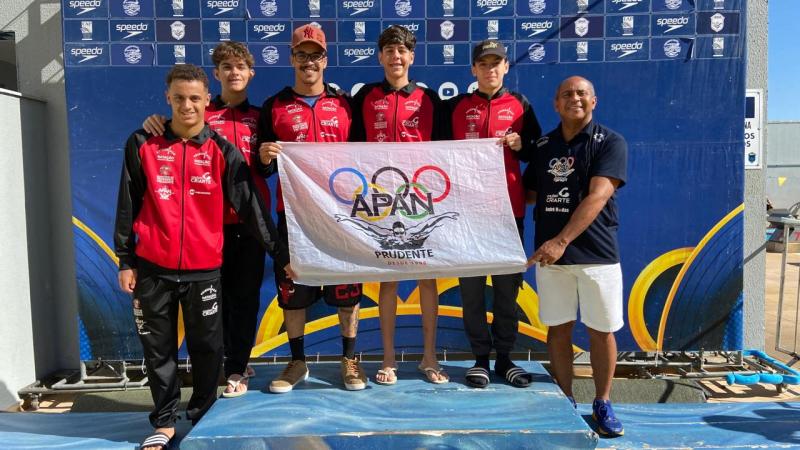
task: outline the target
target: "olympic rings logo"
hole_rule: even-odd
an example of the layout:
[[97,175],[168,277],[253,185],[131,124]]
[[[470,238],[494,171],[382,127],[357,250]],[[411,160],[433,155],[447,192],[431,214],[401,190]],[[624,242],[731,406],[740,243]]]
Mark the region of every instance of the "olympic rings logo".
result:
[[[338,202],[352,207],[352,216],[358,216],[366,220],[377,221],[398,213],[412,220],[419,220],[433,213],[433,205],[441,202],[449,196],[451,189],[451,181],[449,175],[440,167],[432,165],[425,165],[418,168],[410,178],[403,170],[392,166],[380,167],[369,180],[362,172],[352,167],[337,168],[329,177],[329,191]],[[349,196],[340,194],[336,189],[337,181],[341,185],[355,186]],[[442,179],[435,190],[427,172],[429,172]],[[392,180],[396,180],[396,186],[391,186]],[[366,202],[366,197],[370,197],[371,202]],[[424,183],[422,179],[428,179],[429,183]]]
[[560,158],[552,158],[549,162],[549,168],[551,169],[547,171],[557,177],[566,177],[570,175],[574,171],[573,167],[574,163],[574,157],[562,157]]
[[552,158],[550,162],[549,161],[549,166],[551,169],[555,167],[563,168],[566,170],[573,167],[574,161],[574,157],[563,157],[559,158]]

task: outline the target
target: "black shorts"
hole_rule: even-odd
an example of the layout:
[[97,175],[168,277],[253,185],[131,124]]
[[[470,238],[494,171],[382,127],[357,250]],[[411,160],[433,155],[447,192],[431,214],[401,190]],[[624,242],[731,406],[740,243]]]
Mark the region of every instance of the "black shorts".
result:
[[[275,281],[279,304],[282,309],[291,310],[304,309],[309,307],[322,297],[328,305],[335,307],[351,307],[360,303],[362,296],[362,284],[352,284],[329,286],[309,286],[297,284],[286,278],[286,274],[282,267],[274,266]],[[278,211],[278,237],[288,249],[288,234],[285,213]]]

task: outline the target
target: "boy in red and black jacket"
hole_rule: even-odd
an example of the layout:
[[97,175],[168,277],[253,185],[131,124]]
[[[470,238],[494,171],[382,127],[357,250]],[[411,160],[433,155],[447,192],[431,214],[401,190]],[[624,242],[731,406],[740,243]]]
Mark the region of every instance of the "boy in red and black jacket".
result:
[[[265,252],[239,219],[231,206],[227,204],[224,219],[224,237],[222,279],[224,296],[223,321],[223,335],[225,351],[224,371],[228,383],[222,397],[234,397],[242,395],[247,391],[249,378],[255,374],[248,363],[256,333],[261,289],[265,265]],[[211,57],[215,67],[214,76],[221,84],[221,93],[212,99],[205,111],[205,120],[211,129],[237,147],[251,168],[253,180],[269,212],[270,194],[267,184],[255,167],[254,162],[258,157],[255,149],[257,124],[261,109],[249,103],[247,96],[248,85],[255,75],[253,57],[244,44],[228,40],[216,46]],[[143,128],[150,133],[158,136],[164,133],[165,116],[153,115],[144,121]]]
[[[498,144],[502,144],[508,190],[520,237],[522,240],[525,209],[525,193],[520,168],[520,161],[528,162],[534,150],[534,142],[541,136],[541,129],[531,105],[524,95],[507,90],[503,85],[503,80],[509,69],[509,64],[504,46],[499,40],[485,40],[474,47],[472,57],[472,73],[478,80],[478,89],[472,93],[460,95],[448,100],[451,137],[456,140],[486,138],[499,138]],[[466,372],[466,381],[469,386],[484,388],[489,384],[489,355],[493,347],[497,354],[495,372],[516,387],[528,387],[532,377],[508,358],[515,344],[518,325],[516,300],[522,281],[522,273],[517,274],[492,276],[493,301],[492,306],[494,316],[490,334],[486,316],[486,301],[484,297],[487,276],[460,278],[459,283],[463,306],[464,327],[476,360],[475,366]]]
[[[324,83],[323,75],[327,62],[327,46],[324,32],[317,26],[310,24],[298,27],[292,34],[291,60],[295,76],[294,87],[286,87],[264,102],[258,128],[260,163],[266,177],[276,172],[277,166],[276,159],[281,150],[280,142],[347,142],[350,137],[352,116],[349,98],[344,92]],[[304,351],[304,332],[307,308],[323,297],[327,304],[336,307],[341,327],[343,352],[341,363],[341,376],[346,390],[361,390],[366,388],[367,378],[355,354],[356,337],[362,288],[360,284],[354,284],[319,287],[295,284],[279,266],[275,266],[275,278],[279,304],[284,313],[284,325],[286,329],[292,358],[280,375],[269,384],[271,393],[288,393],[298,383],[306,379],[309,374]],[[281,189],[279,181],[277,196],[278,230],[280,240],[288,247],[288,232]]]
[[[409,78],[409,68],[413,64],[416,39],[412,32],[398,25],[391,25],[383,31],[378,40],[379,60],[384,69],[385,80],[363,86],[353,99],[354,108],[353,141],[376,142],[415,142],[437,140],[441,139],[442,121],[446,119],[442,102],[434,91],[419,85]],[[431,383],[448,383],[449,377],[438,363],[436,352],[436,326],[438,314],[438,292],[435,278],[418,280],[422,311],[424,351],[419,369]],[[379,309],[383,347],[383,363],[375,378],[379,384],[393,384],[397,382],[394,340],[397,305],[397,282],[381,282],[379,296]]]
[[287,250],[275,239],[276,231],[264,204],[254,187],[250,170],[241,152],[203,123],[205,110],[209,102],[208,79],[202,69],[192,65],[177,65],[167,75],[167,101],[172,109],[172,120],[166,122],[163,136],[153,136],[142,130],[133,133],[126,144],[118,198],[114,240],[116,252],[120,262],[119,282],[121,290],[133,294],[133,313],[144,352],[155,408],[149,418],[156,432],[142,443],[141,448],[159,448],[173,438],[180,393],[177,371],[177,331],[178,305],[182,308],[189,355],[193,364],[193,392],[187,408],[187,418],[197,422],[214,402],[223,359],[220,270],[223,254],[223,219],[228,203],[259,244],[271,254],[276,264],[292,274]]

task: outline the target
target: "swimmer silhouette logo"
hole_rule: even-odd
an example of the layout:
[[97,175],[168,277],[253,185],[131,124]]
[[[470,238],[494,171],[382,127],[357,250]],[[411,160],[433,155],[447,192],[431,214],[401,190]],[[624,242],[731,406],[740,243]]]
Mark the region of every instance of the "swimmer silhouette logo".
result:
[[389,266],[396,260],[414,260],[422,263],[427,259],[435,257],[434,248],[425,248],[425,243],[432,234],[458,220],[459,213],[451,211],[442,211],[442,203],[451,193],[451,178],[442,168],[432,165],[424,165],[415,170],[411,177],[404,171],[394,166],[384,166],[375,171],[368,180],[367,176],[357,169],[350,167],[342,167],[333,171],[329,178],[329,191],[336,200],[350,208],[350,214],[333,214],[337,222],[349,226],[371,238],[377,244],[374,253],[376,259],[385,260]]

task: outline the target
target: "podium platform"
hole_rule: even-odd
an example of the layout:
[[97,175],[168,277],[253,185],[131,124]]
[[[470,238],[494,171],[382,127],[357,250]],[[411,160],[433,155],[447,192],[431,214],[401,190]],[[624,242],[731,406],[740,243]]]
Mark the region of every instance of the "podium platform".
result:
[[[615,410],[625,426],[626,434],[619,438],[599,440],[593,430],[590,405],[582,404],[575,410],[538,363],[521,363],[537,377],[532,387],[525,389],[512,388],[494,376],[490,387],[484,390],[468,388],[462,382],[468,363],[444,363],[452,379],[448,385],[429,384],[416,369],[416,363],[401,363],[398,383],[393,386],[382,386],[371,383],[365,391],[349,392],[342,388],[338,363],[310,364],[312,377],[287,394],[269,394],[264,387],[282,369],[281,365],[260,366],[247,395],[233,399],[220,399],[197,425],[190,429],[187,420],[179,420],[177,438],[170,449],[253,449],[308,450],[331,449],[430,449],[546,449],[557,448],[650,449],[800,448],[800,404],[793,402],[677,404],[615,404]],[[136,450],[139,442],[150,430],[146,412],[100,412],[94,413],[0,413],[0,449],[20,450],[43,449]],[[377,369],[377,364],[365,364],[371,378]]]
[[595,448],[599,440],[538,362],[518,363],[536,377],[529,389],[514,388],[492,374],[492,383],[485,389],[469,388],[464,383],[464,375],[471,362],[442,362],[451,378],[451,383],[438,385],[429,383],[417,369],[417,362],[399,364],[397,385],[390,386],[378,385],[372,381],[379,366],[376,362],[362,365],[371,379],[366,390],[353,392],[344,390],[338,363],[310,363],[310,377],[288,394],[269,394],[266,383],[279,374],[283,365],[257,366],[257,377],[250,381],[251,390],[242,397],[218,400],[206,415],[180,443],[181,450],[218,449],[420,449],[504,449]]

